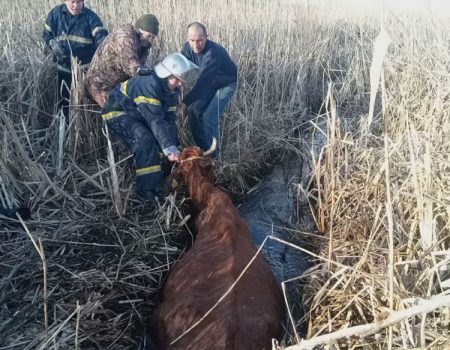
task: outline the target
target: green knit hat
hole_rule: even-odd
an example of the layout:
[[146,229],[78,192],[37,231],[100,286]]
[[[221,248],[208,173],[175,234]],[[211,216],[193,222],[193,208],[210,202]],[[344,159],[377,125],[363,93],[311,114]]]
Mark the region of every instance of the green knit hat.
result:
[[159,31],[159,22],[157,18],[152,14],[148,14],[141,16],[137,21],[134,27],[140,28],[140,29],[153,34],[158,35]]

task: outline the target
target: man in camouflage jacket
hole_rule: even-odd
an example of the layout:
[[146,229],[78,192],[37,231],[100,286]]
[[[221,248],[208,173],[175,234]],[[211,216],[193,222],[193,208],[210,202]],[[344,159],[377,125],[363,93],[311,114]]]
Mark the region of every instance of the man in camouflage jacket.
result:
[[91,96],[101,107],[105,104],[108,92],[117,84],[124,81],[137,74],[146,74],[149,69],[144,66],[153,42],[159,31],[159,23],[156,17],[151,14],[146,14],[139,18],[135,25],[127,24],[119,27],[109,34],[102,44],[97,50],[93,58],[92,62],[85,78],[85,85],[87,90]]

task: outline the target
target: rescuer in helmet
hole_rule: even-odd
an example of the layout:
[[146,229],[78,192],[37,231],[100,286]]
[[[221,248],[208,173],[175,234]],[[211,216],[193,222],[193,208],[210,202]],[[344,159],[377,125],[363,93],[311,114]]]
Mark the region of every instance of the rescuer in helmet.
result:
[[138,196],[152,206],[156,203],[155,199],[162,189],[163,181],[160,152],[171,161],[178,161],[180,153],[178,149],[179,143],[175,121],[176,117],[175,112],[180,99],[180,88],[183,82],[194,78],[198,67],[178,52],[165,57],[163,61],[156,65],[149,75],[135,76],[115,86],[110,93],[102,111],[102,117],[110,131],[117,136],[128,148],[133,154],[134,158],[137,192]]

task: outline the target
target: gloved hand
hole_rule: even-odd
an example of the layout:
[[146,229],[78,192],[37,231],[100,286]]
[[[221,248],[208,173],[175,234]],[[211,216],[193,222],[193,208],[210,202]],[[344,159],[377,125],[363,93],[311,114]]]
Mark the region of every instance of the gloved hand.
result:
[[67,57],[64,52],[63,48],[61,46],[56,40],[57,39],[52,39],[49,41],[49,45],[52,51],[58,62],[63,62]]
[[140,66],[142,67],[138,67],[136,73],[137,71],[137,75],[142,76],[146,75],[150,75],[152,73],[153,69],[145,66]]

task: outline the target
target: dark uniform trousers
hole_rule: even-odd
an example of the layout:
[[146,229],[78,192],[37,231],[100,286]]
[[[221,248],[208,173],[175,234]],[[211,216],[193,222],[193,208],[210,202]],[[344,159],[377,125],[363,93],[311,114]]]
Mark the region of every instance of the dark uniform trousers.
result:
[[[116,90],[112,90],[103,109],[102,116],[109,130],[125,144],[133,154],[136,171],[136,175],[137,195],[143,198],[150,198],[155,195],[155,191],[159,191],[162,187],[161,159],[160,154],[161,150],[158,143],[151,130],[137,108],[133,101]],[[123,111],[114,111],[114,105],[120,105]]]
[[[62,109],[64,115],[68,118],[70,99],[70,92],[72,80],[72,74],[61,70],[57,70],[57,77],[58,99],[58,110]],[[68,122],[67,118],[65,122]]]

